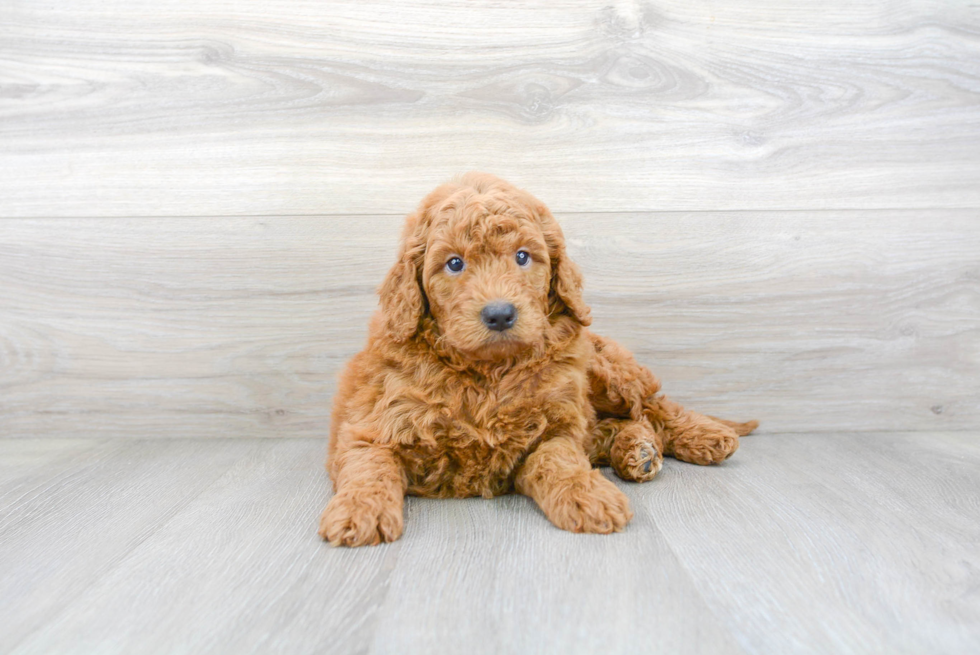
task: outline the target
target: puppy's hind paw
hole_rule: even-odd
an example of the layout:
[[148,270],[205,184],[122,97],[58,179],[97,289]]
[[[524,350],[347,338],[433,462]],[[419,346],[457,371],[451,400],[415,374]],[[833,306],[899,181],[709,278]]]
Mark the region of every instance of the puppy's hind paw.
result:
[[710,430],[692,431],[676,439],[672,444],[672,453],[676,459],[694,464],[703,465],[717,464],[731,457],[739,447],[739,438],[733,429],[726,426],[719,425],[715,428]]
[[610,454],[611,463],[618,476],[625,480],[644,482],[653,479],[663,466],[663,457],[656,444],[656,438],[651,428],[638,423],[634,423],[621,430],[616,436]]
[[639,482],[644,482],[653,479],[661,469],[663,464],[663,458],[654,445],[648,442],[632,443],[625,452],[614,452],[613,463],[614,470],[622,479]]

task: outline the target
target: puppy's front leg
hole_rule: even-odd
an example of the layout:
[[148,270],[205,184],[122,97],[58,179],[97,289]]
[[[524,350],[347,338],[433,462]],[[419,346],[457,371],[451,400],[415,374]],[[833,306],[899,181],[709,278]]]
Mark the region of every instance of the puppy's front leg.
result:
[[390,449],[372,444],[365,444],[350,447],[337,455],[336,466],[333,470],[336,493],[321,516],[319,531],[320,536],[335,546],[351,546],[374,545],[399,539],[403,530],[403,503],[406,486],[402,471]]
[[518,473],[515,482],[517,491],[534,499],[551,522],[560,528],[574,532],[607,533],[622,530],[632,517],[627,498],[614,484],[602,476],[598,470],[593,470],[581,445],[570,437],[556,437],[543,443],[528,456]]

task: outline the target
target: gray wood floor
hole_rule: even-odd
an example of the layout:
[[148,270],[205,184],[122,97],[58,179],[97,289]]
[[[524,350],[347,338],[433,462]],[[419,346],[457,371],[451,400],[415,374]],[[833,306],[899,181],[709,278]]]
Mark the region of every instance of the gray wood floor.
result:
[[390,545],[355,550],[330,548],[315,536],[316,517],[329,496],[321,463],[325,443],[314,439],[0,440],[0,653],[373,652],[377,653],[642,652],[685,653],[966,653],[980,650],[980,443],[972,432],[761,435],[746,438],[737,456],[718,467],[702,468],[669,460],[658,479],[644,486],[617,482],[629,495],[636,517],[625,532],[614,536],[578,536],[554,529],[525,497],[455,500],[408,499],[404,539]]

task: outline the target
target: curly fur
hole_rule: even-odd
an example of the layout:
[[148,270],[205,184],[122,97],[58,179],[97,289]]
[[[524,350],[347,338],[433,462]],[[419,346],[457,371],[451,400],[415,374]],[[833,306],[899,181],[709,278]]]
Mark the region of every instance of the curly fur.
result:
[[[533,498],[550,521],[567,531],[607,533],[622,530],[632,517],[626,496],[592,466],[609,464],[623,480],[647,481],[658,474],[665,454],[695,464],[716,464],[736,452],[739,436],[750,433],[758,422],[736,423],[694,413],[661,395],[659,381],[618,344],[587,331],[591,313],[582,299],[582,275],[566,253],[562,231],[546,207],[534,197],[491,175],[471,173],[433,190],[406,221],[397,260],[380,287],[381,305],[372,321],[367,347],[350,361],[342,375],[333,411],[327,467],[336,492],[320,518],[320,535],[334,545],[358,546],[395,540],[402,534],[404,494],[433,497],[493,496],[516,491]],[[487,303],[502,300],[515,305],[518,319],[510,330],[492,333],[481,321],[480,312]],[[448,274],[444,264],[455,255],[467,262],[460,274]],[[530,265],[520,267],[513,256],[521,248],[531,255]]]

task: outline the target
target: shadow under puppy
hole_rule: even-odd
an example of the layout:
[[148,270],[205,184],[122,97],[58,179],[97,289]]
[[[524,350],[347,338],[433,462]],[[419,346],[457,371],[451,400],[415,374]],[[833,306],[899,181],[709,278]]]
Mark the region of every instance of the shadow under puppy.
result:
[[632,516],[626,496],[592,465],[610,464],[623,480],[646,481],[658,474],[665,454],[695,464],[713,464],[730,457],[738,447],[738,437],[752,431],[758,422],[736,423],[697,414],[660,395],[660,382],[622,347],[585,329],[590,323],[589,308],[583,303],[581,275],[566,253],[562,232],[547,208],[533,196],[492,175],[470,173],[431,192],[406,221],[398,259],[380,288],[381,306],[371,322],[367,347],[350,361],[341,378],[333,412],[327,466],[336,492],[321,516],[319,534],[333,545],[359,546],[398,539],[403,529],[404,494],[433,497],[493,496],[515,491],[532,497],[555,526],[571,531],[607,533],[622,530]]

